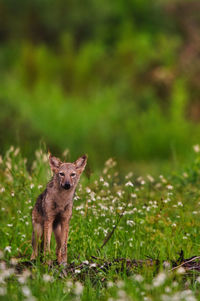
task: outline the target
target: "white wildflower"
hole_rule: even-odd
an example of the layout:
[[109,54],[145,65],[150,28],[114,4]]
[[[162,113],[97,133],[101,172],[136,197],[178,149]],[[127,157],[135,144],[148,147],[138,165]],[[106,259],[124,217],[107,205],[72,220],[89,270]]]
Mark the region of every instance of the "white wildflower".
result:
[[73,286],[73,282],[69,280],[66,282],[67,287],[72,287]]
[[4,250],[6,252],[11,253],[11,246],[6,246]]
[[184,274],[185,273],[185,269],[183,267],[179,267],[177,270],[177,274]]
[[170,269],[171,267],[171,266],[170,262],[166,261],[163,263],[163,267],[166,269]]
[[124,281],[120,280],[119,279],[116,283],[116,285],[118,288],[122,288],[124,285]]
[[83,263],[84,264],[88,265],[90,263],[88,262],[90,261],[87,260],[83,261]]
[[3,273],[3,277],[6,278],[7,278],[14,274],[14,272],[15,272],[13,268],[6,268],[8,269],[5,268]]
[[0,287],[0,296],[3,296],[7,294],[7,288],[5,287]]
[[132,193],[131,196],[132,198],[136,198],[138,196],[134,193]]
[[128,225],[132,227],[134,224],[135,226],[135,222],[131,220],[127,220],[126,224],[127,222],[127,226]]
[[45,274],[44,273],[43,278],[44,282],[52,282],[53,281],[53,277],[51,275]]
[[178,286],[178,282],[176,281],[175,280],[172,284],[172,287],[177,287]]
[[129,181],[124,185],[127,187],[133,187],[134,186],[132,182],[130,181]]
[[81,270],[79,269],[75,269],[75,273],[77,274],[81,273]]
[[162,283],[163,285],[166,279],[166,274],[162,272],[158,274],[153,280],[153,285],[154,287],[158,287],[162,285]]
[[117,293],[120,299],[117,300],[128,300],[127,297],[126,292],[123,290],[118,290],[118,292]]
[[7,160],[6,165],[9,171],[10,170],[12,169],[12,166],[10,162],[8,161]]
[[129,172],[125,177],[126,180],[127,178],[127,180],[131,178],[133,176],[133,172]]
[[76,282],[75,285],[74,289],[74,293],[77,295],[81,295],[83,291],[83,286],[80,282]]
[[168,185],[166,186],[168,190],[173,190],[173,186],[172,185]]
[[198,145],[194,145],[193,148],[194,152],[199,153],[200,151],[200,146],[197,144]]
[[31,272],[28,270],[24,270],[23,274],[22,275],[18,277],[18,282],[22,284],[25,284],[29,276],[30,277],[31,276]]
[[122,197],[122,191],[118,190],[120,191],[117,191],[118,196],[121,197]]
[[147,176],[148,180],[152,183],[155,181],[153,177],[152,176],[148,174]]
[[25,297],[30,297],[32,295],[30,290],[28,286],[23,286],[22,289],[22,293],[23,293]]
[[142,275],[138,274],[134,276],[134,279],[138,282],[142,282],[144,279]]
[[112,281],[108,281],[107,286],[109,288],[114,286],[112,285],[114,285]]
[[68,150],[70,149],[65,149],[63,153],[63,157],[66,158],[68,155],[70,151]]
[[165,290],[166,293],[170,293],[171,291],[171,289],[168,285],[165,289]]
[[96,263],[92,263],[91,265],[90,263],[90,267],[96,267]]
[[15,158],[19,153],[20,149],[19,151],[19,148],[16,148],[14,152],[14,154]]
[[13,265],[17,265],[18,261],[18,259],[13,257],[13,258],[10,259],[10,263]]

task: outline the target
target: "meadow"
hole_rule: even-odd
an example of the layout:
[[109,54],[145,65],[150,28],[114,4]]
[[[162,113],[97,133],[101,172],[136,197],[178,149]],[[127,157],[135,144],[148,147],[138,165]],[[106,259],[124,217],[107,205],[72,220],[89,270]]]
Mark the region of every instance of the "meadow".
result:
[[[68,267],[58,266],[55,262],[55,239],[52,240],[52,252],[49,256],[53,263],[48,266],[41,257],[35,262],[30,262],[31,248],[31,212],[37,196],[41,193],[51,176],[46,152],[40,150],[36,151],[34,160],[31,168],[27,168],[27,159],[23,158],[18,148],[11,147],[1,159],[0,166],[0,189],[1,201],[0,218],[1,222],[0,235],[0,300],[110,300],[160,300],[164,301],[173,300],[186,300],[192,301],[199,300],[200,276],[198,270],[189,269],[183,266],[184,260],[199,255],[200,219],[200,147],[196,144],[191,157],[191,161],[184,167],[178,169],[172,173],[164,174],[144,174],[138,177],[132,169],[125,175],[121,175],[118,171],[119,167],[113,159],[108,159],[103,166],[102,171],[83,176],[77,190],[74,201],[73,215],[71,220],[68,247]],[[198,264],[198,258],[192,260]]]

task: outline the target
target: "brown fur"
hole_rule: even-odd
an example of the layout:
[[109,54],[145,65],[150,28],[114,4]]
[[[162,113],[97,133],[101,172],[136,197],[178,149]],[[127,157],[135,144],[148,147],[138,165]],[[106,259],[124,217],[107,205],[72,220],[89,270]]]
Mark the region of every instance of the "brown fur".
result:
[[38,197],[32,212],[32,220],[33,228],[32,241],[33,251],[30,259],[35,259],[38,254],[38,244],[40,239],[43,239],[43,245],[44,257],[47,251],[50,252],[50,243],[52,231],[54,232],[57,246],[56,249],[57,260],[59,264],[67,262],[67,244],[69,228],[69,223],[71,218],[73,205],[73,198],[77,184],[78,184],[80,177],[87,163],[87,158],[85,155],[76,160],[74,163],[66,163],[62,162],[57,158],[50,155],[49,160],[50,166],[54,174],[53,177],[42,194]]

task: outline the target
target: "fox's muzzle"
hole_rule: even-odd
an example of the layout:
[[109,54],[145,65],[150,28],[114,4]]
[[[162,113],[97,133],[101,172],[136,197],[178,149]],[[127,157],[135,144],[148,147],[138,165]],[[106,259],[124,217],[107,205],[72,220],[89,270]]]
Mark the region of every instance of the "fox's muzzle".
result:
[[66,182],[62,187],[67,190],[69,190],[71,187],[70,183],[68,182]]

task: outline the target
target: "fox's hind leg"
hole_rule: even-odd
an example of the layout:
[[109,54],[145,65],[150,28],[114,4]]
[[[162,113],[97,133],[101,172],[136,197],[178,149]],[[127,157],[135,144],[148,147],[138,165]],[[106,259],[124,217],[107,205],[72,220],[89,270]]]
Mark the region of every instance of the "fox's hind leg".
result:
[[32,243],[33,251],[31,256],[31,260],[34,260],[38,255],[38,245],[39,241],[42,237],[43,233],[43,226],[39,223],[33,223],[33,228],[32,239]]

